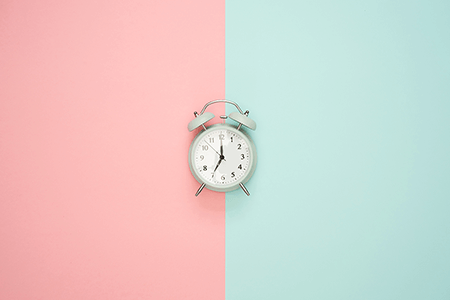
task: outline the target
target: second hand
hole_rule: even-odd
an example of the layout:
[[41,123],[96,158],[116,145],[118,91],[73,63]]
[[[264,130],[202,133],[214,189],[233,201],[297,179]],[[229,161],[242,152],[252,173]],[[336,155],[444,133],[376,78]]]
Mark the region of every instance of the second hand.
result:
[[[204,140],[206,144],[208,144],[211,148],[212,149],[219,155],[220,158],[221,154],[217,151],[205,140]],[[223,159],[224,160],[226,161],[227,160]]]

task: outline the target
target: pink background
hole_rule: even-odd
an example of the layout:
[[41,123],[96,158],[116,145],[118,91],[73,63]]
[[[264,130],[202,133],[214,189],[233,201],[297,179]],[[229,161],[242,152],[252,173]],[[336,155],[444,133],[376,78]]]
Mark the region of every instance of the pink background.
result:
[[[193,197],[198,185],[190,173],[187,163],[188,147],[195,134],[187,132],[187,124],[193,117],[193,110],[200,110],[207,101],[225,96],[225,1],[20,1],[0,1],[0,299],[225,299],[225,195],[204,190],[199,198]],[[210,110],[217,114],[224,113],[224,107],[217,105]]]

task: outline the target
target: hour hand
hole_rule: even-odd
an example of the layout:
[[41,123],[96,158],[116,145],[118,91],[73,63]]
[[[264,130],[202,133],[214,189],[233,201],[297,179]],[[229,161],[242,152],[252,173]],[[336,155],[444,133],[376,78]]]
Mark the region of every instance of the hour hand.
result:
[[219,166],[222,160],[223,159],[219,159],[219,160],[213,172],[213,175]]

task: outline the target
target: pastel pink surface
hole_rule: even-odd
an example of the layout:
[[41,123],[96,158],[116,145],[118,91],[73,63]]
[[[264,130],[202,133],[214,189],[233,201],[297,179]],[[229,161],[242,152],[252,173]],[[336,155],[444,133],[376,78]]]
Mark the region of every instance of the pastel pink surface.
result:
[[[205,190],[198,198],[194,197],[198,184],[190,173],[187,162],[188,147],[194,136],[186,130],[195,110],[200,110],[207,101],[224,97],[225,89],[225,6],[224,1],[3,1],[0,5],[0,168],[0,299],[225,299],[225,195]],[[224,105],[216,105],[210,110],[218,114],[224,114]]]

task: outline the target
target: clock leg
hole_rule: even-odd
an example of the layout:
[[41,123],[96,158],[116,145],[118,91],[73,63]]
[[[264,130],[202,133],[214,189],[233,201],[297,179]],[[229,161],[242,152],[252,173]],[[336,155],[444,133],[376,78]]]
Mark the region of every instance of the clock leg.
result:
[[198,196],[201,192],[205,186],[207,184],[203,183],[202,184],[196,193],[195,196]]
[[250,196],[250,194],[246,188],[242,183],[239,183],[239,185],[242,189],[247,195],[248,196]]

